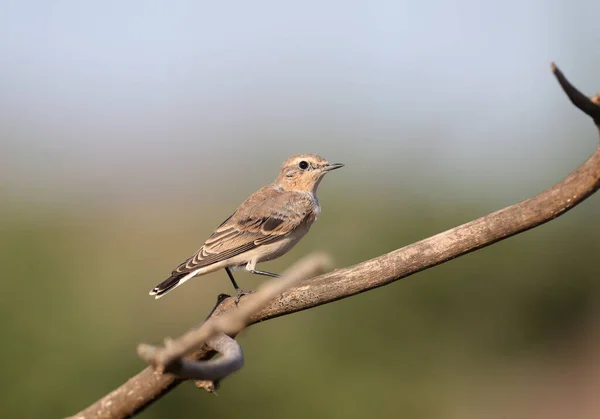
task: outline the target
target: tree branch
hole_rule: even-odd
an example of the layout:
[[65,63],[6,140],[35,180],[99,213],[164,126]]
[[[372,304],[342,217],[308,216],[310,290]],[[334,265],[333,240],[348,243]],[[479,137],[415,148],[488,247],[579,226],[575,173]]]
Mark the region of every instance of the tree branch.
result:
[[[142,343],[138,347],[138,355],[160,372],[168,372],[183,378],[218,381],[240,368],[243,364],[241,347],[231,337],[236,335],[247,326],[252,316],[284,291],[301,281],[323,272],[332,265],[330,259],[323,254],[316,254],[305,258],[291,267],[282,277],[266,282],[257,293],[243,299],[237,310],[232,310],[223,315],[210,318],[198,328],[191,330],[176,340],[166,340],[164,349]],[[207,344],[216,351],[224,355],[218,360],[200,362],[182,357],[193,351],[199,349],[207,342],[215,342],[218,346]],[[222,302],[220,298],[211,314],[215,312]]]
[[556,65],[555,63],[552,63],[551,68],[561,86],[573,104],[584,113],[592,118],[596,126],[600,126],[600,107],[598,101],[600,94],[596,95],[591,100],[572,85]]
[[[559,183],[534,197],[434,236],[358,264],[307,280],[286,292],[250,317],[250,324],[285,315],[355,295],[390,283],[525,231],[554,219],[580,203],[600,188],[600,145],[591,157]],[[179,384],[182,380],[170,374],[161,374],[148,367],[119,387],[74,417],[81,418],[120,418],[129,417],[139,412]],[[562,87],[575,106],[591,117],[600,130],[598,105],[575,89],[553,64],[553,71]],[[213,317],[222,315],[235,309],[233,299],[228,298],[214,310]],[[192,355],[194,359],[208,359],[215,353],[205,346]]]
[[[243,354],[242,349],[238,342],[226,334],[221,332],[217,332],[203,341],[211,348],[223,356],[213,360],[197,361],[193,359],[181,358],[174,359],[165,369],[166,372],[173,374],[179,377],[216,383],[238,370],[243,366]],[[146,362],[152,362],[152,358],[148,358]]]

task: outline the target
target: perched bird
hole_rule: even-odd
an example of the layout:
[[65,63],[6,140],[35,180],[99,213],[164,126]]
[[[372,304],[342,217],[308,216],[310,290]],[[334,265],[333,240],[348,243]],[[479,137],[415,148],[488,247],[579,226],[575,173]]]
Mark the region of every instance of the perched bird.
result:
[[331,164],[322,157],[312,154],[300,154],[289,158],[283,163],[279,174],[274,182],[258,190],[243,202],[230,217],[217,228],[196,253],[172,271],[171,276],[150,291],[157,299],[193,277],[209,273],[224,268],[228,275],[237,293],[237,300],[246,293],[240,289],[233,276],[232,271],[239,268],[244,268],[250,273],[273,277],[280,276],[273,273],[257,270],[257,263],[274,259],[286,253],[307,233],[311,225],[317,218],[321,210],[316,194],[319,183],[327,172],[343,167],[343,164]]

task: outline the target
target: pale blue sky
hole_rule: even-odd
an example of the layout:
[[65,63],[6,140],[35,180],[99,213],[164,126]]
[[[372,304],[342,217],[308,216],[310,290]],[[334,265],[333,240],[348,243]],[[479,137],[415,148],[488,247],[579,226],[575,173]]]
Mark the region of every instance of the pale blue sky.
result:
[[294,2],[268,1],[178,2],[124,1],[7,1],[0,3],[0,187],[50,195],[83,189],[158,192],[180,190],[190,179],[214,178],[228,170],[252,187],[272,178],[284,157],[299,152],[314,152],[348,164],[347,177],[354,180],[370,174],[363,186],[382,178],[391,182],[456,183],[467,191],[519,182],[524,175],[544,186],[587,156],[596,143],[593,128],[563,99],[548,68],[553,59],[577,85],[591,94],[600,89],[600,36],[597,29],[600,1],[594,0],[429,1],[312,1]]

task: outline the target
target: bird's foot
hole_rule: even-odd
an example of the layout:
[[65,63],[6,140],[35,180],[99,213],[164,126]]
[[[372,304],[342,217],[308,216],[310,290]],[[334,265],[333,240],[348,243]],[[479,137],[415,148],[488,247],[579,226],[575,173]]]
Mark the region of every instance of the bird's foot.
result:
[[236,289],[237,295],[234,301],[236,307],[243,296],[248,295],[254,292],[255,291],[251,290],[245,291],[240,288]]

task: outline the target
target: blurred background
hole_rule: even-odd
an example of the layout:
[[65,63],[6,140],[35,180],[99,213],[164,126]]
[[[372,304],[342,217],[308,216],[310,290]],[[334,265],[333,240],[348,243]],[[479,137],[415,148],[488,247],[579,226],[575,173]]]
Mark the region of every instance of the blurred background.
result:
[[[576,85],[590,96],[600,89],[597,20],[600,4],[597,0],[441,1],[299,2],[295,4],[272,1],[88,2],[38,0],[0,3],[0,229],[2,366],[0,404],[6,417],[54,418],[73,414],[109,392],[145,366],[135,353],[136,344],[177,336],[204,318],[220,292],[232,291],[224,271],[194,280],[157,302],[146,293],[195,250],[212,231],[250,193],[273,179],[286,156],[302,152],[316,153],[347,167],[328,176],[319,189],[323,215],[308,236],[288,255],[262,268],[278,272],[314,249],[330,252],[338,267],[358,263],[529,197],[556,183],[590,155],[599,142],[590,120],[569,104],[550,72],[553,59]],[[593,197],[556,221],[384,288],[253,327],[239,337],[246,354],[246,367],[222,383],[218,398],[185,383],[139,416],[146,419],[167,417],[328,418],[597,418],[600,413],[600,284],[598,277],[600,196]],[[263,280],[240,272],[238,280],[243,288],[256,288]]]

